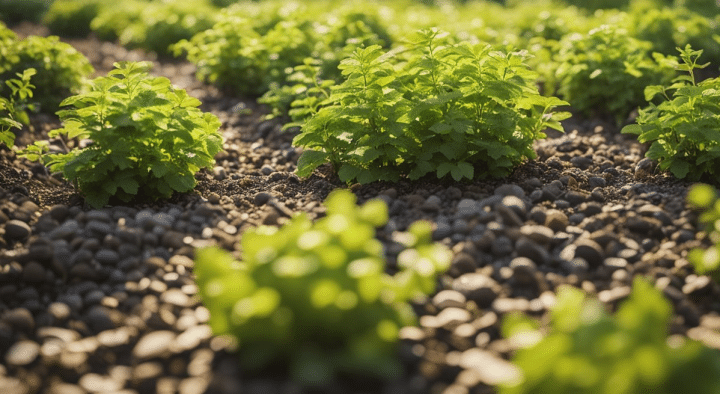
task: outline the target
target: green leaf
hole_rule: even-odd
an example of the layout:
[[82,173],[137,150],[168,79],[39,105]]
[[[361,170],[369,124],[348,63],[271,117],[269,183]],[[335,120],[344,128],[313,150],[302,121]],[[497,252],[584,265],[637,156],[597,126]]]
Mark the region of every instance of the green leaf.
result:
[[326,152],[311,150],[305,150],[301,155],[298,160],[297,168],[296,172],[299,177],[306,177],[311,175],[314,169],[328,161],[329,156]]
[[166,179],[169,186],[174,190],[180,192],[186,192],[193,189],[195,185],[195,180],[193,176],[188,174],[172,174],[168,176],[167,175]]
[[675,177],[682,179],[686,177],[690,170],[690,165],[688,162],[681,160],[674,160],[669,169]]
[[338,176],[341,181],[348,183],[356,179],[362,172],[363,174],[363,169],[359,167],[353,165],[347,164],[343,164],[338,171]]

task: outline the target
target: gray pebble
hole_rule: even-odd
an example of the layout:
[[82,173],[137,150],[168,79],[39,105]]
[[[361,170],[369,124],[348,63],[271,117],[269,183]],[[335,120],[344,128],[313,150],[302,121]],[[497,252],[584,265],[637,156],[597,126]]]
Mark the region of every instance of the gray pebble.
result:
[[254,200],[254,204],[257,206],[261,206],[266,204],[272,197],[273,196],[269,193],[265,192],[260,192],[255,195]]
[[513,196],[517,198],[521,199],[525,197],[525,193],[523,189],[519,186],[514,184],[504,184],[497,187],[494,191],[494,195],[505,196]]
[[100,264],[112,266],[116,266],[120,259],[118,252],[110,249],[101,249],[95,254],[95,258]]
[[111,224],[104,221],[93,220],[88,222],[85,227],[85,231],[88,236],[100,239],[104,238],[108,234],[112,232],[113,228]]
[[498,236],[494,241],[491,246],[491,251],[494,255],[499,256],[504,256],[512,253],[513,249],[513,243],[508,237],[504,236]]
[[82,297],[78,294],[69,294],[65,293],[67,294],[62,294],[57,298],[57,302],[63,303],[69,307],[71,311],[78,313],[82,310],[83,306],[83,302]]
[[69,212],[69,208],[65,205],[59,204],[61,205],[56,205],[52,207],[49,211],[50,217],[58,222],[63,222],[67,217]]
[[550,260],[550,255],[547,249],[537,244],[530,239],[525,237],[521,237],[515,244],[515,249],[517,256],[527,258],[536,263],[542,265],[547,264]]
[[115,325],[110,316],[108,309],[102,306],[97,305],[91,307],[85,315],[84,319],[88,326],[93,332],[98,333],[107,330],[115,329]]
[[46,271],[44,267],[39,263],[35,261],[31,261],[23,266],[22,278],[24,281],[32,283],[39,283],[45,281],[46,275]]
[[606,182],[604,178],[600,177],[589,177],[588,179],[588,183],[591,189],[593,189],[599,187],[604,187],[606,186]]
[[456,209],[457,216],[464,218],[468,218],[478,214],[479,213],[479,209],[478,205],[476,201],[471,199],[463,199],[458,202]]
[[465,273],[474,272],[478,265],[476,262],[474,257],[469,254],[464,252],[461,252],[454,255],[451,265],[451,270],[459,275]]
[[275,172],[275,170],[272,166],[268,165],[263,165],[260,170],[260,172],[264,175],[269,175],[274,172]]
[[447,221],[438,221],[436,224],[436,228],[433,233],[433,240],[441,240],[452,235],[453,234],[452,227]]

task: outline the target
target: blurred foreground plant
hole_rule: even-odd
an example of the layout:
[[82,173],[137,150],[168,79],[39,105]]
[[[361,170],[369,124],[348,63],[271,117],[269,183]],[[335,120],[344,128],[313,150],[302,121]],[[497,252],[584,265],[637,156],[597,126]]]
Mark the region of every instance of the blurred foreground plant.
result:
[[642,393],[665,394],[700,394],[720,392],[720,353],[697,342],[677,336],[667,338],[667,329],[672,313],[671,305],[662,294],[644,279],[639,277],[634,280],[632,292],[627,300],[622,302],[614,316],[609,316],[598,299],[586,299],[584,292],[569,286],[558,289],[557,302],[551,313],[551,330],[546,336],[539,332],[535,321],[519,314],[509,315],[502,324],[503,335],[511,341],[521,345],[513,360],[525,376],[521,380],[500,388],[500,394],[552,393],[557,394],[633,394]]
[[690,189],[687,198],[689,203],[696,208],[703,210],[699,218],[700,223],[704,224],[706,233],[712,244],[709,248],[704,250],[699,248],[691,250],[688,255],[688,259],[694,266],[697,273],[711,275],[715,281],[720,283],[720,200],[717,192],[712,186],[704,184],[697,184]]
[[310,385],[329,384],[337,373],[365,374],[381,378],[395,378],[402,369],[395,354],[399,328],[416,322],[409,301],[436,291],[436,275],[448,267],[452,253],[443,245],[431,243],[431,228],[429,222],[415,222],[403,237],[405,249],[398,256],[400,271],[393,275],[386,274],[382,245],[375,237],[375,229],[387,222],[387,206],[381,200],[372,200],[359,207],[355,206],[355,196],[346,190],[332,192],[326,201],[327,215],[313,224],[304,214],[295,217],[281,228],[262,226],[244,233],[242,237],[242,261],[237,261],[227,252],[215,247],[197,249],[195,271],[201,297],[211,315],[210,324],[216,335],[231,335],[237,339],[242,368],[257,370],[272,365],[287,367],[295,380]]

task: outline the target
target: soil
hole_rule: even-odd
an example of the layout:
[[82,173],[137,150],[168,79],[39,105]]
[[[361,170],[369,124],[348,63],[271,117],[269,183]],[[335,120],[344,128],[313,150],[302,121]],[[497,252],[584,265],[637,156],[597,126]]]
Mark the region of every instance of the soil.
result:
[[[193,247],[216,243],[238,254],[238,240],[245,229],[262,224],[280,225],[298,211],[317,217],[323,214],[322,202],[333,189],[347,187],[325,166],[304,180],[293,174],[300,151],[291,146],[293,131],[282,132],[279,120],[265,120],[266,109],[251,98],[234,97],[194,79],[195,66],[90,38],[68,41],[91,60],[98,76],[106,73],[117,60],[152,60],[155,74],[164,76],[203,102],[202,109],[220,117],[225,144],[213,169],[199,171],[196,191],[164,201],[141,201],[99,210],[89,209],[71,185],[2,147],[0,158],[0,393],[76,393],[95,392],[140,393],[276,393],[322,392],[393,393],[493,393],[493,384],[512,372],[513,345],[498,333],[504,315],[517,310],[539,317],[546,316],[559,286],[572,284],[599,298],[611,310],[628,295],[634,276],[646,276],[675,306],[668,333],[691,337],[720,350],[720,285],[694,273],[685,256],[691,248],[708,245],[697,225],[697,215],[684,204],[690,184],[657,171],[644,155],[647,148],[606,119],[586,119],[576,116],[564,122],[566,133],[549,132],[548,138],[534,144],[538,157],[518,167],[510,177],[460,183],[428,177],[417,181],[350,186],[360,202],[379,197],[389,204],[390,220],[377,234],[388,252],[388,268],[392,268],[398,250],[391,237],[419,218],[434,222],[434,238],[456,252],[450,270],[438,280],[438,293],[416,304],[420,326],[403,328],[400,355],[407,370],[401,378],[388,383],[348,376],[327,387],[307,389],[277,371],[249,376],[238,364],[231,341],[210,335],[207,313],[192,282]],[[30,127],[19,133],[17,145],[23,147],[60,125],[55,115],[36,114]],[[42,27],[21,24],[17,34],[46,34]]]

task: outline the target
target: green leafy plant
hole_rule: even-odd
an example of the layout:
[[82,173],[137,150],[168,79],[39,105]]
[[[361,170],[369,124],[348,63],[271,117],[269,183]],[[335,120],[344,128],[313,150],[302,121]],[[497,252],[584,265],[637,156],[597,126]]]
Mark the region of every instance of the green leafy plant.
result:
[[684,393],[698,394],[720,392],[720,352],[705,347],[699,342],[677,337],[667,338],[667,327],[672,314],[672,307],[662,294],[644,279],[639,277],[634,280],[631,295],[620,306],[614,316],[609,316],[599,301],[586,299],[581,290],[568,286],[559,288],[556,304],[551,313],[551,330],[545,335],[539,332],[535,321],[521,315],[509,315],[502,324],[503,335],[511,341],[525,345],[513,356],[513,362],[522,370],[522,378],[500,387],[500,394],[534,393],[615,394],[655,393],[661,394]]
[[703,50],[704,59],[713,63],[720,61],[720,48],[712,38],[714,34],[720,33],[720,27],[717,22],[682,7],[668,8],[670,7],[659,8],[652,6],[634,8],[627,19],[626,25],[628,30],[634,37],[652,42],[654,51],[667,55],[675,55],[678,47],[683,48],[689,44],[694,48]]
[[694,265],[696,273],[710,275],[715,281],[720,283],[720,200],[717,192],[712,186],[705,184],[697,184],[690,189],[687,196],[688,202],[697,209],[701,209],[702,212],[699,218],[699,222],[705,225],[705,231],[712,244],[708,249],[695,248],[688,253],[688,261]]
[[4,0],[0,2],[0,20],[1,20],[9,24],[18,24],[24,21],[35,22],[39,22],[43,14],[47,9],[50,1],[44,0]]
[[668,170],[676,177],[696,181],[705,175],[716,181],[720,180],[720,113],[720,78],[707,79],[698,83],[695,79],[694,70],[706,67],[708,64],[701,65],[697,62],[702,50],[693,50],[689,45],[682,49],[678,48],[683,63],[679,65],[675,58],[674,64],[677,69],[689,73],[676,77],[670,86],[655,85],[647,86],[645,90],[646,101],[650,101],[658,95],[665,100],[658,105],[651,103],[649,107],[640,110],[636,123],[623,127],[622,132],[638,135],[638,141],[652,143],[645,156],[658,162],[659,169]]
[[331,162],[342,181],[365,183],[381,180],[394,181],[404,176],[414,180],[432,172],[439,178],[449,175],[456,180],[487,176],[504,177],[525,159],[536,157],[531,145],[534,140],[545,137],[544,130],[549,127],[562,130],[559,121],[570,115],[566,113],[550,113],[554,108],[568,103],[556,98],[539,96],[535,83],[536,75],[523,63],[527,56],[524,52],[503,53],[486,44],[452,43],[446,34],[435,29],[424,29],[411,36],[405,52],[393,51],[385,52],[378,46],[359,48],[339,65],[346,80],[331,89],[331,95],[317,112],[303,124],[293,143],[305,149],[298,162],[298,175],[307,176],[322,163]]
[[91,31],[90,25],[92,21],[98,14],[104,2],[101,0],[54,0],[42,20],[43,24],[49,28],[51,33],[65,37],[86,37]]
[[321,62],[313,58],[306,58],[303,64],[294,67],[293,72],[288,77],[285,85],[274,87],[258,99],[259,103],[267,104],[273,109],[267,118],[289,117],[290,121],[283,126],[284,130],[293,127],[301,126],[305,120],[318,112],[330,95],[330,88],[336,84],[334,80],[321,79]]
[[0,40],[0,70],[0,80],[5,80],[13,78],[24,70],[32,68],[36,70],[36,74],[33,78],[35,98],[40,107],[38,110],[45,112],[53,112],[57,110],[61,101],[70,95],[78,93],[88,77],[94,70],[87,58],[67,43],[60,42],[57,36],[44,37],[36,36],[30,36],[21,40],[8,38]]
[[121,45],[151,50],[160,55],[167,55],[171,53],[169,46],[190,37],[211,27],[214,23],[217,10],[208,0],[167,0],[160,2],[149,2],[138,0],[127,0],[118,5],[109,6],[103,5],[98,14],[90,23],[91,29],[96,32],[101,39],[108,40],[118,40]]
[[19,79],[11,79],[4,82],[11,89],[11,93],[8,97],[0,96],[0,142],[4,143],[7,147],[14,147],[15,134],[10,130],[13,128],[21,129],[22,124],[29,124],[29,119],[25,109],[28,105],[27,100],[33,96],[33,90],[34,86],[30,82],[31,77],[35,74],[35,69],[29,69],[17,74]]
[[408,301],[436,290],[436,274],[445,270],[450,263],[451,253],[447,248],[431,242],[431,225],[427,222],[415,222],[401,238],[405,248],[398,256],[400,271],[392,275],[386,273],[382,244],[375,237],[375,229],[387,222],[387,206],[381,200],[372,200],[359,207],[355,205],[355,196],[347,190],[337,190],[326,199],[327,215],[313,224],[304,213],[296,216],[281,228],[262,226],[245,232],[242,237],[242,261],[236,261],[230,253],[214,247],[197,249],[194,270],[202,301],[210,311],[210,324],[215,334],[234,336],[237,340],[242,367],[257,371],[270,366],[287,368],[294,380],[310,385],[329,385],[338,373],[369,375],[379,378],[394,378],[402,371],[395,354],[399,328],[416,322]]
[[[174,46],[175,54],[186,53],[189,60],[197,65],[199,78],[218,85],[233,93],[249,95],[261,95],[271,90],[280,89],[288,83],[294,67],[303,65],[306,58],[314,58],[319,62],[320,76],[323,80],[339,80],[337,66],[340,60],[358,46],[374,44],[389,46],[391,39],[381,22],[366,10],[360,11],[353,7],[339,6],[338,10],[328,12],[326,8],[335,2],[305,3],[301,5],[293,3],[280,6],[274,1],[253,10],[246,2],[223,11],[212,28]],[[293,97],[288,95],[292,91],[285,90],[277,93],[277,96],[288,97],[279,100],[271,98],[267,101],[284,116]],[[294,86],[300,81],[291,81]]]
[[558,80],[557,93],[571,104],[573,108],[586,115],[614,116],[618,122],[622,122],[632,110],[643,103],[643,91],[646,86],[665,82],[671,79],[673,70],[667,66],[663,55],[655,54],[651,57],[649,53],[653,46],[650,42],[638,40],[630,36],[626,30],[608,25],[603,25],[585,34],[568,34],[559,41],[554,60],[556,67],[555,75],[550,80]]
[[200,101],[187,95],[186,90],[173,88],[168,78],[148,76],[148,71],[152,64],[148,62],[118,62],[108,76],[92,79],[89,91],[66,99],[60,104],[74,108],[58,111],[64,127],[50,132],[51,137],[59,136],[92,140],[92,144],[60,154],[44,154],[44,141],[29,147],[24,156],[36,160],[43,159],[52,171],[59,171],[81,191],[90,205],[96,208],[106,205],[112,196],[126,202],[138,195],[153,199],[170,197],[173,192],[187,192],[196,186],[195,174],[200,168],[212,166],[214,156],[222,147],[222,136],[217,132],[221,124],[217,117],[199,110]]

